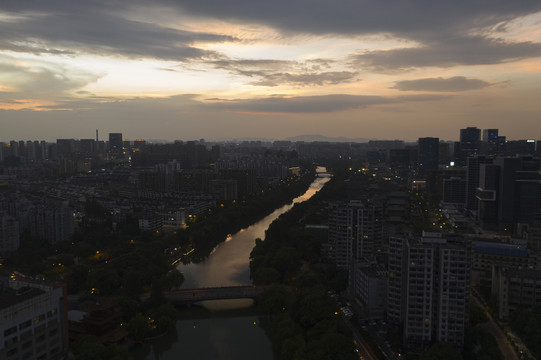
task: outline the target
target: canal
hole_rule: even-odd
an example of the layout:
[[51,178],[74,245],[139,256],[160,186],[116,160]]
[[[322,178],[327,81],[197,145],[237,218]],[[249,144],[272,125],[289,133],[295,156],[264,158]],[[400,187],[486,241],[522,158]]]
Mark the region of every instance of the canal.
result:
[[[182,309],[182,320],[177,321],[176,328],[165,336],[154,340],[148,341],[133,354],[136,360],[181,359],[245,360],[243,359],[273,360],[272,346],[264,331],[259,325],[259,320],[251,299],[203,301],[199,306]],[[331,178],[323,172],[327,169],[319,167],[318,172],[321,176],[316,178],[307,191],[302,195],[294,199],[292,203],[283,206],[264,218],[248,227],[227,237],[225,241],[217,246],[205,261],[197,264],[179,265],[178,268],[185,276],[184,288],[244,285],[250,285],[249,256],[257,238],[264,238],[265,231],[276,218],[287,211],[296,203],[305,201],[314,195]]]

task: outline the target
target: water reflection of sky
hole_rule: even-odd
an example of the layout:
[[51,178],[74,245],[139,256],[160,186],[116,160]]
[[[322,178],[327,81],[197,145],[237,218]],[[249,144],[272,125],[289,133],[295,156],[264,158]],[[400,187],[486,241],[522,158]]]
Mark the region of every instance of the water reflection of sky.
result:
[[296,203],[305,201],[315,194],[330,179],[327,177],[315,178],[315,180],[304,194],[294,199],[292,204],[285,205],[256,223],[232,235],[227,241],[220,244],[214,249],[212,253],[204,262],[197,264],[180,265],[178,268],[184,274],[185,278],[184,288],[203,287],[226,286],[242,285],[251,284],[249,269],[249,259],[250,253],[254,246],[256,238],[264,238],[265,231],[272,222],[283,213],[287,211]]
[[[257,316],[219,316],[229,309],[247,309],[254,303],[251,299],[208,301],[202,304],[207,310],[197,306],[185,310],[194,315],[190,319],[177,321],[176,329],[165,336],[145,344],[132,354],[135,360],[172,360],[177,359],[218,360],[273,360],[272,345],[261,327]],[[249,275],[249,256],[257,238],[263,238],[266,229],[277,217],[291,208],[294,204],[289,204],[278,209],[268,216],[251,226],[232,235],[230,240],[217,246],[207,260],[199,264],[179,265],[178,269],[185,274],[185,288],[252,284]],[[314,195],[316,191],[322,188],[329,178],[317,178],[304,195],[295,199],[293,203],[302,202]],[[213,314],[210,318],[198,318],[198,313],[209,311]]]
[[239,317],[215,317],[203,319],[178,321],[174,334],[174,339],[162,338],[142,346],[134,356],[135,360],[143,359],[150,360],[188,359],[207,360],[250,360],[254,359],[265,360],[273,360],[272,344],[266,339],[264,331],[259,325],[259,318],[255,316],[241,316]]

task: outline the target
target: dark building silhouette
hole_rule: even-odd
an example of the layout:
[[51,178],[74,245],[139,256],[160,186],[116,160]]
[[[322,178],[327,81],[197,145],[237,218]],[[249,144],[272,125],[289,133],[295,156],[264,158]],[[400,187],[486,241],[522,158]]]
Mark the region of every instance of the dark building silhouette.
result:
[[458,144],[458,148],[455,148],[455,154],[458,164],[458,165],[462,166],[466,165],[467,158],[473,156],[480,154],[480,148],[481,130],[475,127],[469,127],[465,129],[460,129],[460,140]]
[[464,206],[466,197],[466,180],[462,177],[454,176],[443,180],[443,194],[442,201],[446,203],[453,204],[457,205],[460,209]]
[[[497,157],[492,161],[486,158],[482,161],[483,157],[470,158],[468,169],[474,179],[476,168],[479,181],[477,186],[475,199],[478,205],[478,211],[477,215],[483,229],[497,229],[514,233],[518,224],[530,224],[534,222],[536,214],[541,211],[541,188],[540,159],[529,156],[515,157]],[[470,184],[467,189],[470,191]]]
[[536,143],[535,140],[515,140],[511,141],[506,141],[506,149],[505,153],[510,156],[514,156],[518,154],[521,155],[535,155],[535,147]]
[[123,157],[123,142],[122,133],[109,133],[109,155],[111,159],[119,159]]
[[500,168],[498,165],[488,164],[481,164],[479,174],[479,187],[477,188],[476,197],[478,201],[478,218],[483,229],[493,229],[497,228],[498,220],[498,206],[499,174]]
[[70,158],[73,156],[75,149],[75,140],[73,139],[57,139],[56,144],[56,157],[61,157]]
[[419,176],[425,176],[428,171],[434,170],[438,170],[439,146],[439,138],[427,137],[423,138],[418,138],[418,160]]
[[492,155],[501,154],[505,152],[506,138],[505,136],[498,136],[498,129],[483,129],[482,149],[481,153]]
[[480,164],[491,164],[494,159],[484,156],[475,156],[467,158],[467,165],[466,188],[466,208],[472,211],[476,211],[478,207],[478,202],[476,197],[479,184]]

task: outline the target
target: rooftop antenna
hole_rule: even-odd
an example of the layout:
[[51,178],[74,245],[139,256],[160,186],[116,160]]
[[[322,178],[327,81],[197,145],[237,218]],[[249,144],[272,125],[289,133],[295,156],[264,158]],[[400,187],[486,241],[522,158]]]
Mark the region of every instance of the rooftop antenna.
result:
[[96,142],[100,141],[99,140],[98,133],[98,129],[96,129]]

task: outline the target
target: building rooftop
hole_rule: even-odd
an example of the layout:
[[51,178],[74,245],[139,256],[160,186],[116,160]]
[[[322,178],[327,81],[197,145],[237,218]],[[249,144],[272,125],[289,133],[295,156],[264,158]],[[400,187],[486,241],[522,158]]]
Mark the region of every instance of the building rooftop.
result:
[[525,248],[517,245],[500,243],[486,242],[482,242],[474,241],[473,243],[475,252],[480,253],[486,254],[507,256],[526,257],[528,256],[528,250]]
[[39,296],[45,293],[42,289],[34,288],[27,287],[16,290],[11,288],[4,288],[0,294],[0,311],[14,305],[22,302]]

